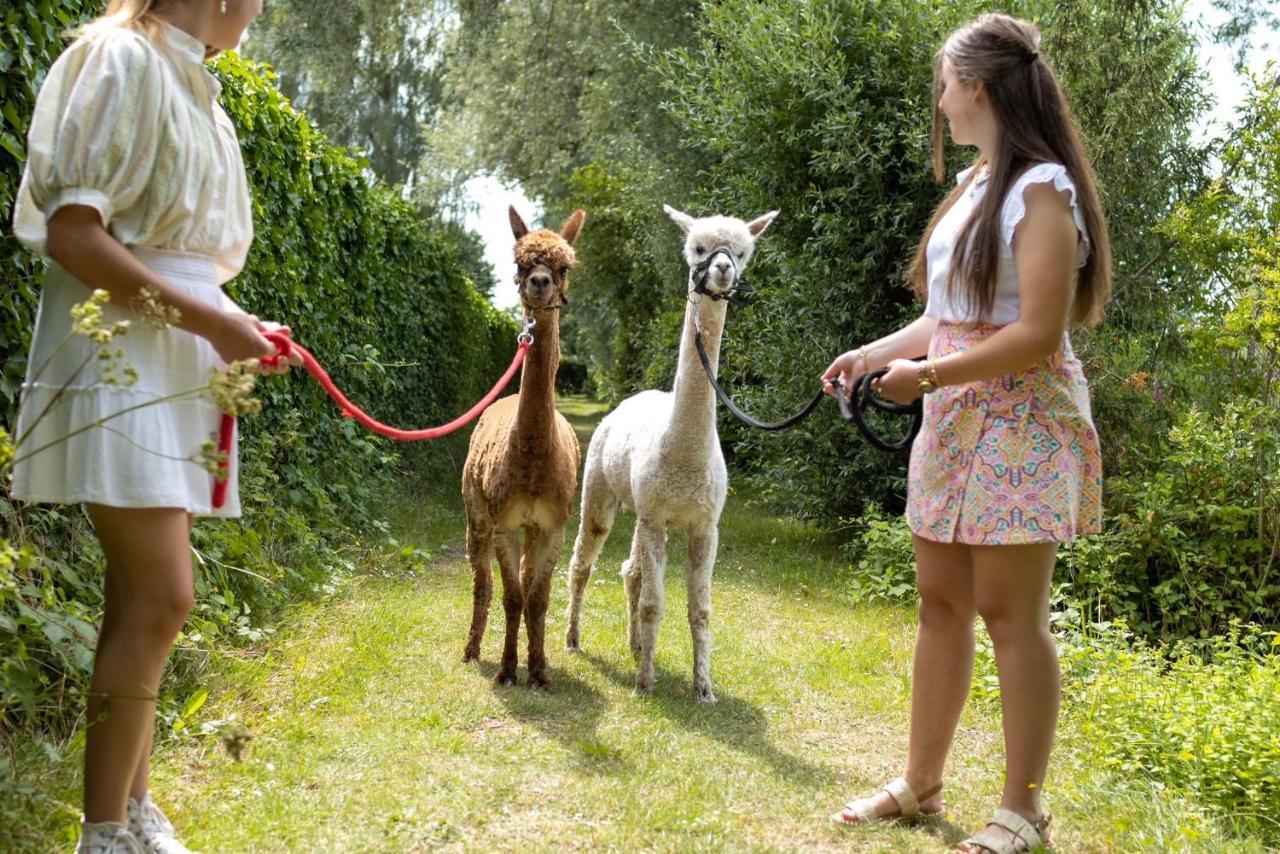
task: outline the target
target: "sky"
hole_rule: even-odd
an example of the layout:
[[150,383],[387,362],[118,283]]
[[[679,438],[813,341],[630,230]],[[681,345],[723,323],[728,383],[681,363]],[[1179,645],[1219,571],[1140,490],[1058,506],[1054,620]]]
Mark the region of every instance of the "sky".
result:
[[[519,184],[505,185],[496,178],[487,176],[471,179],[465,186],[466,197],[473,207],[465,218],[465,224],[480,234],[486,246],[485,256],[496,272],[498,281],[494,296],[495,305],[504,309],[516,304],[517,298],[512,281],[515,269],[512,257],[512,236],[508,222],[507,205],[513,205],[531,227],[541,226],[541,209],[520,190]],[[1232,53],[1221,47],[1209,44],[1201,46],[1201,65],[1207,70],[1216,105],[1206,116],[1200,130],[1202,138],[1213,135],[1229,122],[1244,99],[1246,88],[1245,79],[1234,71]],[[1255,72],[1261,72],[1268,58],[1280,60],[1280,32],[1271,31],[1257,35],[1254,49],[1247,60],[1247,66]],[[1189,19],[1215,24],[1222,20],[1222,15],[1212,8],[1210,0],[1189,0],[1186,13]]]

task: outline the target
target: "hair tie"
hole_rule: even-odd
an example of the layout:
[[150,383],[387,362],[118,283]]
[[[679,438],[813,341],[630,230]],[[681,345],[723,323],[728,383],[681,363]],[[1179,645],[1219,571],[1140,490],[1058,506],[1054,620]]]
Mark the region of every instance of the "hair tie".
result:
[[1038,51],[1033,50],[1027,53],[1024,59],[1024,64],[1030,65],[1038,59],[1040,55]]

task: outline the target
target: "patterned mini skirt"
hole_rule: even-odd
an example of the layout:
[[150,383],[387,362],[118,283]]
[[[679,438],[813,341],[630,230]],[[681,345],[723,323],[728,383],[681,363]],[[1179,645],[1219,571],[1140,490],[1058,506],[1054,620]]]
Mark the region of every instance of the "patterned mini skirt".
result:
[[[942,388],[924,397],[924,424],[911,449],[908,482],[907,520],[912,531],[923,539],[979,545],[1001,545],[1067,541],[1102,529],[1102,478],[1099,442],[1082,367],[1065,335],[1062,347],[1050,357],[1022,371],[991,379]],[[1001,327],[989,325],[972,327],[940,322],[930,344],[930,359],[965,350],[994,334]]]

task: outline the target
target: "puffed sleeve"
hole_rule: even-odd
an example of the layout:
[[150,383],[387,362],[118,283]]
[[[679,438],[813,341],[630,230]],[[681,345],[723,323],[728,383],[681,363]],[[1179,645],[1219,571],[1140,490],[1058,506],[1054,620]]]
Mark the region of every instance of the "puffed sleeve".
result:
[[39,92],[29,132],[27,160],[15,210],[14,231],[17,238],[35,251],[46,252],[47,222],[61,207],[84,204],[97,210],[108,230],[116,212],[128,209],[140,200],[150,181],[160,135],[159,119],[163,108],[162,60],[141,32],[119,27],[75,41],[52,66]]
[[1025,189],[1034,184],[1051,183],[1058,192],[1069,192],[1071,211],[1079,236],[1077,255],[1077,267],[1082,267],[1087,260],[1091,245],[1083,214],[1079,205],[1077,188],[1066,168],[1060,164],[1039,163],[1026,170],[1015,182],[1006,198],[1001,217],[1001,237],[1008,246],[1012,247],[1016,229],[1026,215]]

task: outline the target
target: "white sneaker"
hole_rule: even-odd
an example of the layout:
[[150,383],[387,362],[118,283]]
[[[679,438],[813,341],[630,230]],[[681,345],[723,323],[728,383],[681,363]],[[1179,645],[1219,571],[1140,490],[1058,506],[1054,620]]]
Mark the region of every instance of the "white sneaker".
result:
[[144,854],[143,849],[138,840],[122,822],[84,822],[82,835],[76,849],[76,854]]
[[131,797],[128,803],[128,828],[140,843],[139,851],[143,854],[194,854],[177,839],[174,827],[148,794],[140,802]]

